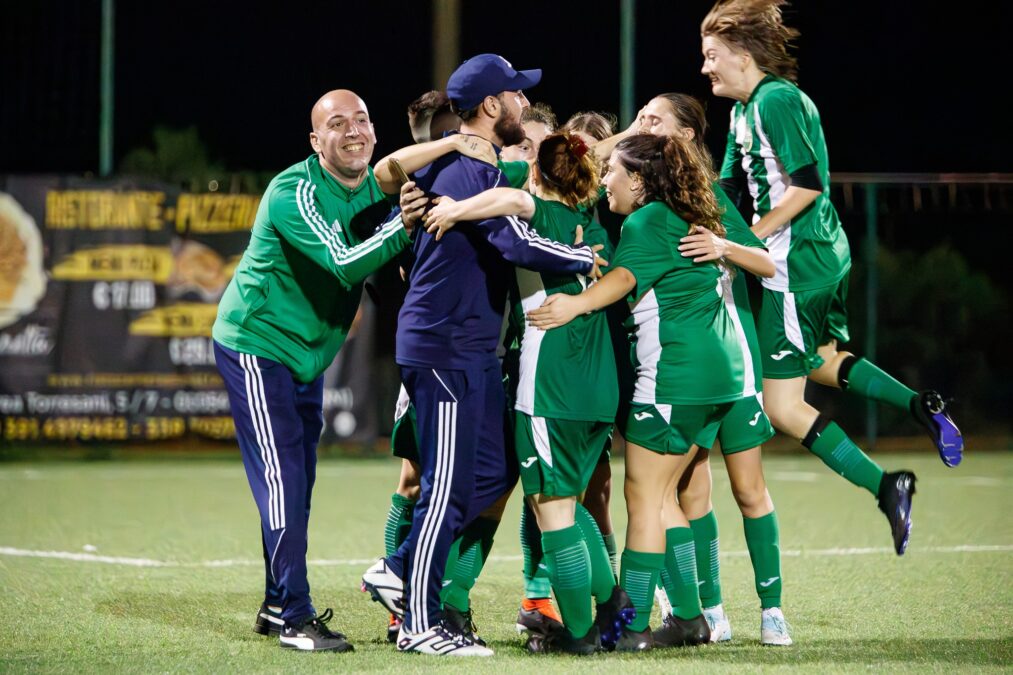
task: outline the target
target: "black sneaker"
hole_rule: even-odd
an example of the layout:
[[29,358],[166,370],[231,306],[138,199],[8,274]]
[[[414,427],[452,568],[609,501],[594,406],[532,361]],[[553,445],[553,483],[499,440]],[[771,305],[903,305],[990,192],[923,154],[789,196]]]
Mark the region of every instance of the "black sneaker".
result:
[[914,416],[926,429],[930,437],[937,448],[943,463],[948,467],[954,467],[961,464],[964,446],[961,432],[949,415],[947,402],[936,392],[932,390],[926,390],[921,392],[912,404],[912,412]]
[[592,655],[600,650],[600,635],[597,627],[592,625],[585,636],[581,638],[575,638],[568,629],[564,628],[546,637],[543,642],[541,652],[548,653],[562,653],[583,656]]
[[306,651],[322,651],[349,652],[354,650],[352,645],[348,642],[345,635],[331,631],[326,624],[333,617],[332,609],[328,609],[320,616],[308,617],[303,621],[295,623],[286,623],[279,637],[281,647]]
[[268,636],[275,636],[280,634],[284,625],[284,621],[281,617],[282,608],[280,606],[270,605],[265,601],[258,611],[253,627],[253,631],[258,634]]
[[623,589],[617,585],[613,589],[612,594],[606,602],[598,604],[595,620],[595,624],[600,634],[602,647],[608,651],[615,649],[623,631],[636,617],[637,611],[629,597]]
[[639,632],[630,630],[628,626],[622,629],[621,634],[615,646],[615,651],[622,652],[642,652],[651,650],[654,646],[653,636],[649,626],[643,631]]
[[710,629],[705,618],[702,614],[692,619],[682,619],[672,614],[668,614],[664,619],[663,624],[660,628],[654,631],[652,635],[656,647],[672,647],[693,646],[708,643],[710,639]]
[[448,604],[444,604],[444,615],[447,623],[459,632],[469,636],[477,645],[485,647],[487,643],[476,635],[477,628],[473,620],[473,615],[471,610],[464,612]]
[[891,527],[895,548],[897,555],[903,555],[908,545],[912,523],[911,518],[912,497],[916,491],[915,487],[916,477],[912,472],[905,471],[884,474],[878,490],[878,504],[880,509],[887,517]]

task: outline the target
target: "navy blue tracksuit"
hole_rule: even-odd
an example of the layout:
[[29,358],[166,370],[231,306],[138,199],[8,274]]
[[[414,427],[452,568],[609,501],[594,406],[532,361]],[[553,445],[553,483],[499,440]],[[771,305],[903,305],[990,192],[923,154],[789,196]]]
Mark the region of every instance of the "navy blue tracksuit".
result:
[[[536,270],[568,274],[589,274],[595,258],[589,246],[570,247],[539,237],[515,216],[458,224],[438,241],[419,227],[416,231],[408,291],[399,315],[396,359],[401,368],[402,380],[416,410],[421,472],[421,496],[416,506],[410,534],[388,564],[405,582],[409,594],[404,625],[417,634],[428,629],[441,619],[439,592],[450,546],[470,521],[514,486],[517,470],[508,463],[503,434],[504,395],[496,350],[513,264]],[[464,199],[490,188],[507,186],[499,168],[452,152],[416,173],[416,184],[429,194]]]

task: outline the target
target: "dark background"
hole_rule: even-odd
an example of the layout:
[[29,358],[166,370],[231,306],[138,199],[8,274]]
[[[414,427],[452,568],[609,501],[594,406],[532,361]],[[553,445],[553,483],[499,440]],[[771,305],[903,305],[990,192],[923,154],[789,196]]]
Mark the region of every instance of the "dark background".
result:
[[[137,172],[128,157],[165,139],[176,166],[148,173],[193,192],[209,189],[209,177],[234,176],[222,189],[259,192],[272,175],[309,155],[309,111],[316,99],[331,88],[351,88],[367,101],[379,140],[373,160],[411,142],[404,109],[420,93],[446,83],[432,83],[431,9],[429,1],[353,3],[304,0],[265,3],[229,1],[159,3],[116,0],[114,165]],[[924,1],[798,0],[786,10],[786,22],[802,31],[794,52],[800,63],[800,85],[820,108],[833,172],[1013,173],[1007,99],[1011,5],[1000,2],[929,3]],[[1013,389],[1013,325],[1006,244],[1013,215],[1013,184],[904,184],[880,186],[877,201],[877,335],[867,327],[870,270],[864,186],[836,183],[832,197],[849,234],[854,262],[849,300],[852,351],[875,355],[875,361],[916,389],[931,386],[958,398],[956,410],[964,430],[1008,433]],[[98,171],[100,0],[37,0],[3,6],[0,21],[0,174],[90,174]],[[577,110],[619,111],[619,2],[461,1],[461,58],[484,52],[501,53],[519,69],[544,68],[543,82],[527,92],[530,100],[550,103],[561,121]],[[711,129],[707,139],[715,155],[722,156],[731,100],[712,98],[701,68],[699,26],[711,0],[639,0],[636,4],[636,107],[665,90],[691,93],[706,101]],[[391,366],[398,280],[391,268],[376,277],[386,300],[379,309],[375,368]],[[861,430],[866,408],[860,400],[816,392],[820,408]],[[906,415],[880,407],[881,434],[915,433]],[[392,399],[379,401],[381,419],[388,419]]]
[[[404,111],[406,104],[431,86],[431,18],[429,2],[343,2],[303,0],[263,3],[233,0],[164,2],[116,1],[115,156],[117,163],[131,148],[150,145],[154,126],[196,127],[211,159],[230,170],[278,171],[308,154],[309,109],[320,94],[332,88],[352,88],[367,101],[380,138],[376,158],[410,141]],[[800,62],[800,84],[821,109],[834,172],[951,172],[1011,171],[1006,109],[998,103],[1010,81],[1002,75],[1012,10],[1003,2],[930,3],[921,1],[798,1],[786,11],[787,22],[803,31],[795,52]],[[86,172],[98,169],[100,0],[36,0],[25,3],[5,3],[0,28],[2,63],[0,98],[0,172]],[[551,104],[562,119],[580,108],[619,111],[619,2],[462,1],[461,58],[485,51],[501,53],[518,68],[543,67],[544,79],[528,96]],[[695,0],[642,0],[637,3],[636,56],[636,106],[662,91],[688,91],[709,102],[712,148],[721,148],[731,101],[712,98],[700,71],[699,23],[712,3]]]

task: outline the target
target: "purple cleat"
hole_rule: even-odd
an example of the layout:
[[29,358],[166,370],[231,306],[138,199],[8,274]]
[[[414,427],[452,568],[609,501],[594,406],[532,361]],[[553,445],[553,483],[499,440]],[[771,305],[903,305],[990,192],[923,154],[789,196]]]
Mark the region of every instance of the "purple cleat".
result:
[[930,437],[937,448],[944,464],[948,467],[956,467],[962,461],[964,444],[961,433],[947,411],[947,402],[936,392],[932,390],[925,390],[918,395],[917,400],[912,402],[912,411],[915,417],[926,429]]

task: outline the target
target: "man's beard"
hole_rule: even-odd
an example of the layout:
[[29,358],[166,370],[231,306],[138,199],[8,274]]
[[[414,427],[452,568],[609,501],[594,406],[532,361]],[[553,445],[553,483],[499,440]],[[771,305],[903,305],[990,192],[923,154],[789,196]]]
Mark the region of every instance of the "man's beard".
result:
[[500,115],[494,124],[493,131],[498,138],[502,141],[502,146],[508,146],[520,144],[525,138],[525,132],[519,120],[506,114],[505,109],[502,109]]

